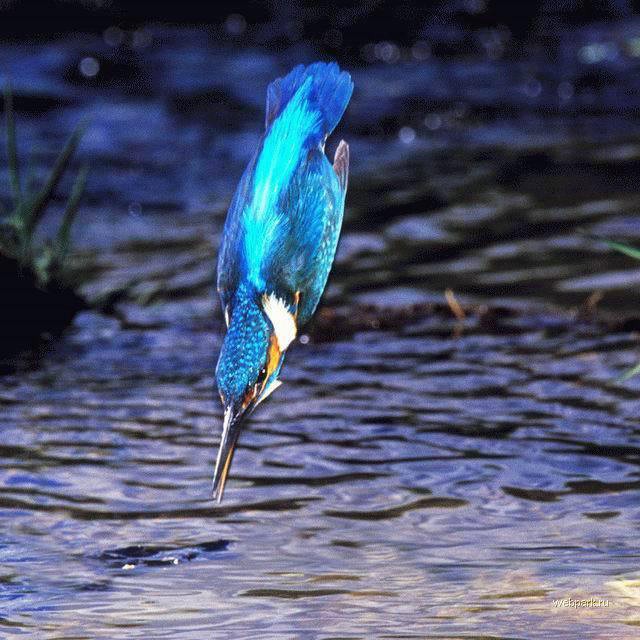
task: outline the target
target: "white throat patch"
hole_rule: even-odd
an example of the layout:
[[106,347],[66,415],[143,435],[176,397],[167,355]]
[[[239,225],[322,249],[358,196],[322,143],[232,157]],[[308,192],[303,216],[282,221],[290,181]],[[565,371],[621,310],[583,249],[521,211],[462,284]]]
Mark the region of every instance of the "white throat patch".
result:
[[259,398],[256,403],[256,405],[262,402],[278,388],[283,384],[280,380],[275,379],[268,385]]
[[276,296],[275,293],[262,295],[262,305],[265,313],[269,319],[273,326],[280,351],[284,352],[295,338],[297,334],[297,327],[295,318],[284,301]]

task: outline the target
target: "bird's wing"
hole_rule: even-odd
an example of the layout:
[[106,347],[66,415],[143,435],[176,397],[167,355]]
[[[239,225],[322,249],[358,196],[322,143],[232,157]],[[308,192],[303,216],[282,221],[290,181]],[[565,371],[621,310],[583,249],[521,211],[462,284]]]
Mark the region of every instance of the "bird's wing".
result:
[[298,314],[300,327],[306,323],[313,313],[323,292],[333,260],[342,221],[344,202],[344,193],[341,180],[320,150],[315,150],[299,168],[281,202],[282,210],[286,212],[286,221],[265,263],[266,284],[285,300],[300,293]]
[[315,252],[310,256],[309,267],[302,274],[300,305],[298,311],[299,326],[306,324],[313,314],[324,291],[329,274],[332,267],[342,225],[345,198],[346,180],[348,169],[348,152],[346,158],[346,163],[343,167],[342,175],[334,173],[334,169],[325,158],[323,158],[325,197],[322,230],[316,245]]
[[248,191],[255,162],[255,157],[245,169],[232,200],[228,212],[224,227],[218,256],[217,271],[217,287],[227,324],[228,320],[229,308],[242,276],[243,262],[242,244],[244,240],[244,234],[243,213],[249,196]]
[[280,202],[280,209],[283,213],[282,221],[275,241],[270,248],[269,255],[265,257],[264,270],[268,286],[288,297],[301,289],[305,288],[305,283],[315,266],[315,257],[321,244],[328,209],[332,208],[332,200],[319,151],[316,151],[311,157],[299,166]]
[[[218,264],[218,286],[224,308],[228,309],[240,281],[245,281],[257,291],[286,290],[309,277],[309,265],[314,263],[325,232],[327,209],[335,208],[335,190],[343,200],[338,176],[347,177],[333,171],[321,149],[328,134],[333,130],[345,109],[351,95],[353,84],[348,74],[340,71],[336,64],[317,63],[307,67],[299,66],[284,78],[274,81],[267,91],[266,130],[254,160],[245,172],[230,208],[225,226]],[[296,289],[288,292],[295,297]]]

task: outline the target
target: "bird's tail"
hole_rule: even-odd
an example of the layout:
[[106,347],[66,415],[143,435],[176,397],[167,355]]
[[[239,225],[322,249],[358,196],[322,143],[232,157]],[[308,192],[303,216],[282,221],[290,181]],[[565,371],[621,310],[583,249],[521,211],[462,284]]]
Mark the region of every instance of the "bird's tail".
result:
[[319,142],[331,133],[340,120],[352,95],[353,83],[349,73],[342,71],[335,62],[327,63],[317,62],[307,66],[298,65],[283,78],[278,78],[269,85],[267,92],[266,115],[266,125],[267,129],[295,97],[305,103],[305,110],[312,115],[317,124],[309,134]]

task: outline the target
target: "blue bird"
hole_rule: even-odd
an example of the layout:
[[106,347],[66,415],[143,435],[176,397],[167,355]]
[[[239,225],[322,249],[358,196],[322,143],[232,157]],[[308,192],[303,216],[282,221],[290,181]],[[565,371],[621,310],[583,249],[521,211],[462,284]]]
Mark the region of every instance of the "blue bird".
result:
[[221,501],[232,458],[243,422],[256,406],[280,386],[279,376],[287,349],[313,314],[323,292],[333,262],[342,222],[348,175],[349,148],[344,140],[339,143],[332,166],[324,153],[325,141],[341,119],[353,91],[352,78],[335,63],[317,63],[308,66],[298,65],[287,75],[272,82],[267,89],[265,130],[257,149],[242,176],[227,214],[218,258],[217,287],[227,327],[216,369],[217,384],[224,411],[223,427],[214,475],[213,489],[214,499]]

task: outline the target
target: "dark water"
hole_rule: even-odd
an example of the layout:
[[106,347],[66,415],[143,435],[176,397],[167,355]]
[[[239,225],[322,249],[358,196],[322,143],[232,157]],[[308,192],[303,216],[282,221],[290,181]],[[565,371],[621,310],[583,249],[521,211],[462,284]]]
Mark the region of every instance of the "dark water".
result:
[[[82,152],[92,163],[92,181],[78,225],[75,263],[87,297],[114,296],[113,314],[82,313],[62,339],[0,378],[0,637],[107,638],[635,638],[640,624],[639,528],[640,516],[640,377],[621,383],[619,376],[640,358],[634,323],[606,322],[578,310],[592,293],[601,291],[600,307],[612,316],[633,315],[640,302],[638,265],[577,233],[581,231],[640,241],[637,186],[640,151],[635,43],[640,26],[628,22],[558,35],[557,65],[533,50],[528,60],[404,56],[392,66],[378,61],[353,70],[358,93],[340,133],[350,140],[354,160],[345,231],[337,264],[317,326],[290,353],[281,390],[256,413],[237,453],[223,505],[208,500],[221,411],[213,392],[213,370],[221,335],[217,307],[211,295],[213,258],[228,196],[258,134],[267,80],[314,52],[293,45],[277,55],[254,47],[230,50],[208,32],[151,28],[115,47],[94,36],[75,36],[32,47],[0,45],[0,69],[13,77],[24,147],[45,140],[32,154],[37,172],[79,116],[93,114]],[[441,302],[448,286],[475,308],[462,323],[429,302]],[[608,607],[554,607],[553,599],[594,597]],[[597,63],[587,62],[593,43],[613,41],[617,48]],[[84,77],[77,66],[88,56],[100,61],[98,76]],[[508,310],[487,314],[477,307],[498,305]]]

